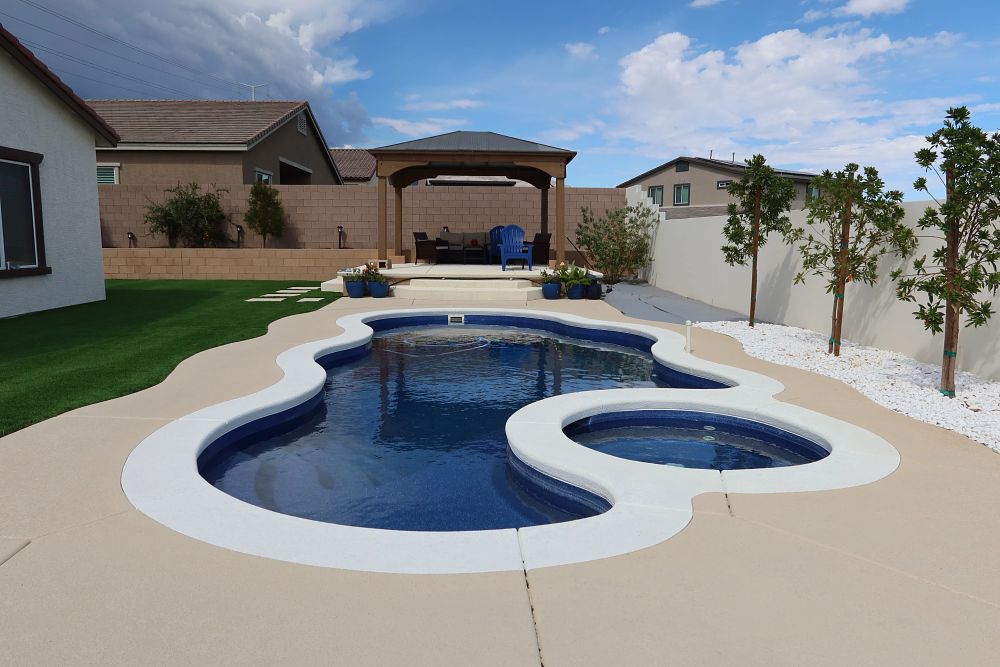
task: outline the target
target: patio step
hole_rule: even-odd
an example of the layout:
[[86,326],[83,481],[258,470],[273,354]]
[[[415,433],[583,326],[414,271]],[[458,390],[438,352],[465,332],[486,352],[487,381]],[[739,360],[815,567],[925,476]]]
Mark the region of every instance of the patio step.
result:
[[529,280],[519,279],[485,279],[481,280],[463,279],[411,279],[407,285],[398,285],[393,288],[393,296],[421,300],[458,301],[493,304],[498,303],[523,304],[529,301],[542,298],[542,289],[533,285]]

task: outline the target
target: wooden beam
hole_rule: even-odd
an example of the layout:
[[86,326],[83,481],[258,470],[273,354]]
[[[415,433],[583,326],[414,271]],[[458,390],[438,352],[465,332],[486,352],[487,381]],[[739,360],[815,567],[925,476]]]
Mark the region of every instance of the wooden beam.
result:
[[379,176],[377,186],[377,245],[378,259],[388,259],[387,246],[387,176]]
[[566,247],[565,195],[564,178],[558,177],[556,180],[556,259],[557,263],[565,261]]
[[403,251],[403,188],[397,185],[394,189],[394,224],[395,228],[394,249],[397,256],[402,255]]

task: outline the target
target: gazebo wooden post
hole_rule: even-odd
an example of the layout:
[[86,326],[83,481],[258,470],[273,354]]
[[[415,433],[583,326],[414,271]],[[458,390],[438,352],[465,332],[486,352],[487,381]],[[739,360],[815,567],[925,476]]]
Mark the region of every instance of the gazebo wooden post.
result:
[[548,197],[549,187],[540,188],[540,230],[542,234],[549,233],[548,222]]
[[556,259],[557,263],[565,262],[566,250],[565,244],[566,238],[565,211],[565,198],[564,177],[556,177]]
[[394,222],[395,230],[394,251],[397,256],[403,255],[403,198],[402,194],[403,188],[397,184],[394,188]]
[[388,259],[387,246],[387,177],[383,176],[379,176],[377,186],[377,247],[378,259],[383,260]]

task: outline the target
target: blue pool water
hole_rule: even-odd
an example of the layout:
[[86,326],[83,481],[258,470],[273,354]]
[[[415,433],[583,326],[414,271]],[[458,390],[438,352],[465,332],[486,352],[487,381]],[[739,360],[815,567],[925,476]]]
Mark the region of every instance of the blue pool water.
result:
[[[510,415],[524,405],[556,394],[617,387],[721,386],[659,366],[648,352],[649,342],[630,334],[617,336],[624,344],[571,338],[563,333],[524,328],[518,318],[507,318],[515,326],[437,325],[389,329],[376,333],[368,353],[354,352],[331,359],[325,390],[289,424],[244,429],[209,447],[199,460],[201,475],[216,487],[244,501],[285,514],[346,525],[409,530],[470,530],[518,527],[576,519],[609,509],[605,500],[558,483],[517,462],[509,463],[504,425]],[[607,331],[582,334],[608,339]],[[375,329],[386,329],[385,323],[373,323]]]
[[796,434],[754,421],[721,415],[677,410],[648,410],[602,414],[575,422],[563,429],[567,436],[584,446],[614,456],[637,461],[689,468],[724,470],[783,467],[813,462],[828,455],[828,450]]

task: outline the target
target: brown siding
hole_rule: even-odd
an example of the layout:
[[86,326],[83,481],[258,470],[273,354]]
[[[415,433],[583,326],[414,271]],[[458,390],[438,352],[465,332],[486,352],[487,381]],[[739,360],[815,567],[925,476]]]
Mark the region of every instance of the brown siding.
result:
[[[517,224],[525,229],[529,237],[540,229],[540,193],[534,188],[436,186],[404,189],[403,248],[412,248],[412,231],[424,231],[435,237],[445,225],[453,231],[485,231],[496,225]],[[287,215],[286,231],[283,239],[268,240],[269,246],[284,248],[337,248],[337,225],[345,227],[345,244],[351,248],[371,248],[376,246],[377,189],[368,187],[316,186],[277,186]],[[145,207],[149,201],[163,201],[165,186],[99,186],[102,238],[105,247],[126,246],[126,233],[132,231],[138,236],[140,247],[161,247],[167,244],[162,237],[148,236],[143,220]],[[576,227],[581,220],[581,207],[588,206],[599,215],[608,209],[625,206],[625,190],[611,188],[566,188],[567,237],[574,240]],[[242,224],[250,185],[234,185],[223,197],[223,204],[235,224]],[[555,195],[549,194],[549,230],[555,232]],[[261,239],[247,229],[246,247],[260,247]],[[393,246],[393,207],[390,199],[388,208],[390,250]]]
[[294,117],[243,155],[243,183],[252,184],[255,179],[255,169],[260,168],[273,173],[275,186],[280,184],[280,175],[279,158],[283,157],[312,170],[310,185],[336,185],[336,178],[326,156],[327,150],[319,141],[314,127],[308,123],[308,135],[303,135],[297,131],[297,121]]
[[120,163],[119,176],[120,185],[175,184],[181,182],[214,183],[220,185],[240,184],[243,178],[242,152],[156,151],[98,150],[96,161],[104,163]]
[[[663,186],[663,208],[674,209],[688,208],[687,206],[673,207],[673,193],[674,185],[687,183],[691,185],[689,207],[725,207],[732,199],[726,190],[717,188],[718,180],[739,180],[740,174],[691,162],[688,171],[677,172],[675,166],[648,176],[638,184],[644,193],[652,186]],[[802,183],[795,183],[796,196],[791,209],[803,208],[806,189],[806,185]]]

